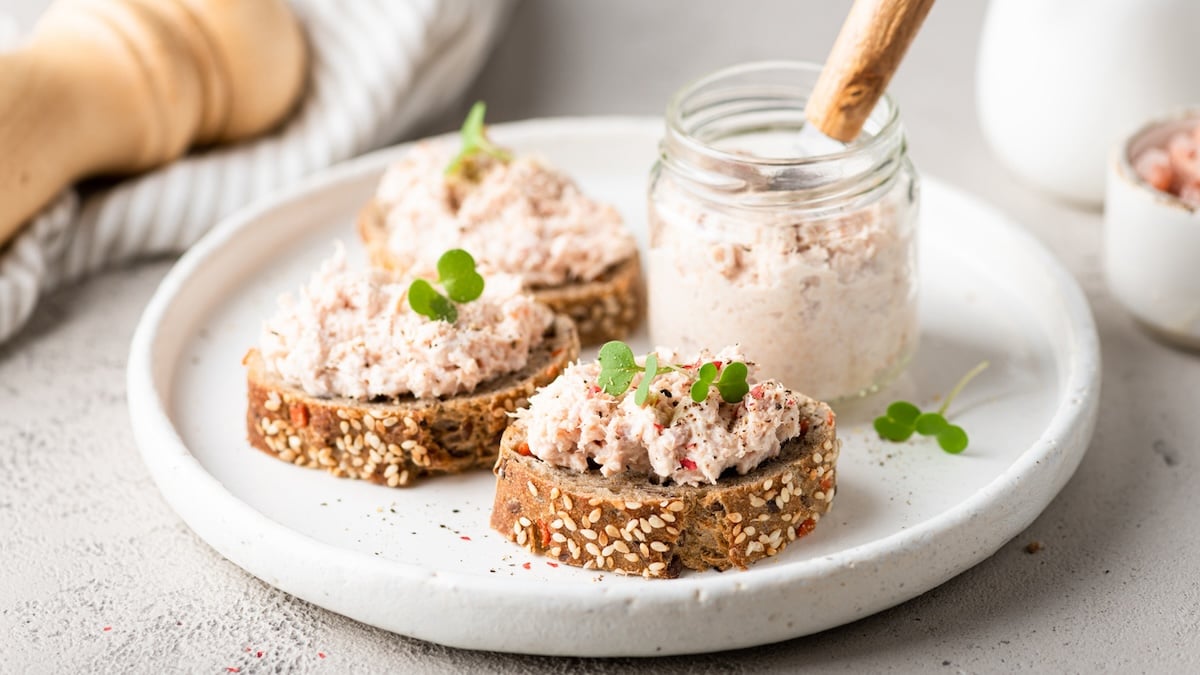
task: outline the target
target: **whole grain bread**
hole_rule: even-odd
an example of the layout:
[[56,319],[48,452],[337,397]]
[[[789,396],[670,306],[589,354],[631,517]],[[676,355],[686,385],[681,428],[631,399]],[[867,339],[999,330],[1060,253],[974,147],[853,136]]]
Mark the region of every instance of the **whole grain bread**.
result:
[[494,471],[498,482],[490,526],[533,553],[547,555],[563,563],[588,568],[658,578],[676,578],[683,567],[696,570],[740,568],[784,549],[789,543],[810,533],[829,508],[836,490],[836,462],[840,449],[834,414],[826,404],[810,399],[801,399],[801,435],[785,442],[780,454],[745,475],[722,476],[716,485],[653,485],[644,474],[604,477],[597,471],[581,473],[553,466],[529,454],[524,423],[517,419],[505,432]]
[[555,379],[567,365],[578,357],[579,341],[571,320],[559,315],[522,370],[489,381],[474,392],[445,399],[404,397],[380,402],[366,402],[343,398],[317,398],[266,372],[261,354],[253,349],[246,356],[248,390],[247,429],[250,442],[256,448],[297,466],[324,468],[335,476],[357,478],[394,487],[411,485],[419,477],[489,467],[495,462],[501,436],[509,421],[508,413],[527,404],[528,398],[537,388]]
[[[575,323],[583,345],[594,345],[628,336],[636,327],[642,315],[644,293],[639,258],[636,254],[610,268],[595,280],[550,287],[534,287],[529,289],[534,296],[557,313],[568,315]],[[366,247],[371,264],[381,268],[402,271],[388,246],[388,236],[384,211],[372,200],[360,212],[357,222],[358,232]]]

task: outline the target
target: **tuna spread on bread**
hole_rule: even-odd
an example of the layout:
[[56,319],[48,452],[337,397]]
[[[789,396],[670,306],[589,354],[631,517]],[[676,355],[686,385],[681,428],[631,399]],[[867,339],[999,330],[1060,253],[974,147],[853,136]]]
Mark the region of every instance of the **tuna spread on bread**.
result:
[[553,465],[580,472],[597,470],[606,477],[626,472],[646,475],[649,481],[686,485],[715,484],[726,469],[745,475],[765,461],[779,455],[784,442],[801,434],[799,396],[774,380],[753,383],[754,365],[747,362],[749,390],[738,402],[729,403],[711,386],[706,399],[696,403],[690,395],[701,363],[727,364],[746,360],[735,346],[716,352],[682,357],[663,347],[655,351],[659,364],[684,364],[656,375],[650,384],[648,397],[639,406],[634,393],[645,373],[635,373],[627,392],[613,397],[600,386],[601,365],[597,362],[576,364],[530,398],[530,406],[514,414],[526,425],[528,452]]
[[458,306],[456,321],[435,320],[414,312],[406,298],[409,285],[387,272],[349,264],[341,245],[297,295],[281,296],[277,314],[263,323],[259,346],[268,372],[314,396],[368,400],[412,395],[419,398],[451,396],[471,392],[480,384],[524,368],[532,351],[554,319],[552,312],[522,291],[519,277],[491,274],[479,299]]
[[531,288],[543,288],[598,279],[603,273],[636,253],[636,244],[614,207],[587,198],[571,178],[541,159],[527,155],[504,161],[488,156],[474,157],[469,177],[446,175],[457,148],[453,142],[428,141],[418,144],[386,171],[378,188],[375,201],[383,212],[388,233],[388,247],[402,269],[420,272],[430,269],[442,251],[459,246],[472,252],[483,274],[516,274]]

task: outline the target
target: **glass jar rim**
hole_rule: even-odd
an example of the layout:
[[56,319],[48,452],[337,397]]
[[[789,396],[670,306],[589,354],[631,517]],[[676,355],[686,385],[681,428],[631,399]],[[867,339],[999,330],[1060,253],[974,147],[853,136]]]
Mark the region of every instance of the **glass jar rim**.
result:
[[[805,135],[811,124],[803,113],[822,66],[802,61],[774,60],[748,62],[710,73],[679,89],[666,106],[666,131],[661,143],[658,166],[688,191],[711,202],[732,200],[743,206],[779,207],[780,202],[817,209],[849,202],[866,203],[886,190],[906,162],[906,145],[899,112],[890,96],[884,95],[868,116],[863,132],[853,143],[841,144],[821,135]],[[792,154],[791,145],[798,145],[792,156],[775,153],[780,148]]]
[[684,107],[688,100],[716,83],[752,74],[774,71],[813,75],[820,74],[822,66],[809,61],[779,59],[777,60],[750,61],[720,69],[697,78],[677,89],[667,103],[666,116],[667,133],[688,149],[707,156],[712,160],[764,167],[793,167],[851,159],[888,143],[900,130],[900,112],[891,95],[884,92],[868,119],[874,118],[877,110],[883,109],[884,117],[877,130],[869,135],[863,133],[844,149],[827,153],[790,157],[763,157],[735,153],[717,148],[702,141],[683,127]]

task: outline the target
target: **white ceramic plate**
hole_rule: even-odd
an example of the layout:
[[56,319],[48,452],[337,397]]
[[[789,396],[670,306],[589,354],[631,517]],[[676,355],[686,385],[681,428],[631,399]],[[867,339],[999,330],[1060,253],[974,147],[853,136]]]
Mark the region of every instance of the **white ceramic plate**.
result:
[[[834,627],[912,598],[983,560],[1032,522],[1073,473],[1092,434],[1099,392],[1099,352],[1086,300],[1068,273],[1033,239],[995,212],[927,177],[924,186],[921,244],[922,344],[908,375],[877,397],[839,410],[840,434],[845,441],[834,508],[812,535],[746,571],[687,573],[677,580],[646,580],[546,564],[488,530],[494,480],[489,472],[426,481],[411,489],[389,489],[291,466],[252,449],[245,440],[243,356],[280,292],[296,288],[342,237],[357,256],[352,221],[386,165],[403,152],[402,146],[338,167],[278,199],[230,218],[182,257],[150,302],[131,346],[127,387],[133,424],[144,459],[167,500],[194,531],[228,559],[269,583],[318,605],[388,630],[457,647],[561,655],[647,655],[711,651],[773,642]],[[645,182],[661,126],[653,119],[595,118],[533,121],[494,127],[495,138],[520,150],[541,152],[574,175],[587,191],[616,204],[643,240]],[[931,442],[884,443],[870,429],[870,418],[896,396],[930,404],[970,367],[986,358],[993,366],[967,389],[951,412],[973,436],[965,455],[947,456]]]

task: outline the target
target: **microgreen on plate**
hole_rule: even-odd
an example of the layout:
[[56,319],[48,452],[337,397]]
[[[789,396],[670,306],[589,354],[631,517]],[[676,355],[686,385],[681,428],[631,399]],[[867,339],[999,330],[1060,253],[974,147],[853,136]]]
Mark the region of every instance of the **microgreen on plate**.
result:
[[889,405],[884,415],[877,417],[874,421],[874,427],[881,438],[895,442],[907,441],[915,432],[924,436],[933,436],[944,451],[950,454],[958,454],[964,451],[969,443],[969,437],[962,427],[949,423],[945,416],[947,410],[954,399],[971,380],[988,367],[988,362],[984,361],[965,374],[946,397],[937,412],[922,412],[919,407],[909,401],[896,401]]

